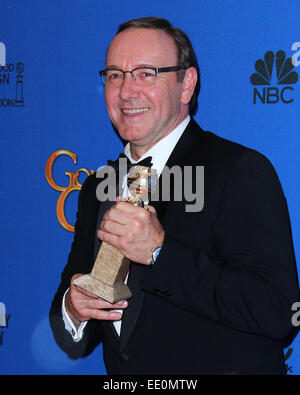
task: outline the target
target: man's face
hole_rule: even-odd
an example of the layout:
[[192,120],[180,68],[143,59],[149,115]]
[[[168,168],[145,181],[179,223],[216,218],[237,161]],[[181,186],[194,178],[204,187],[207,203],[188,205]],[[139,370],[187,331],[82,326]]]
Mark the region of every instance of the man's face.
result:
[[[188,114],[188,105],[182,101],[183,84],[177,81],[177,72],[158,73],[155,85],[143,87],[138,86],[129,73],[126,73],[125,79],[120,86],[105,85],[105,95],[108,112],[112,122],[123,139],[130,142],[134,146],[140,146],[139,150],[145,152],[154,144],[173,130]],[[141,66],[158,67],[177,66],[177,50],[173,39],[161,30],[131,28],[118,34],[112,41],[107,54],[106,68],[117,68],[127,72]]]

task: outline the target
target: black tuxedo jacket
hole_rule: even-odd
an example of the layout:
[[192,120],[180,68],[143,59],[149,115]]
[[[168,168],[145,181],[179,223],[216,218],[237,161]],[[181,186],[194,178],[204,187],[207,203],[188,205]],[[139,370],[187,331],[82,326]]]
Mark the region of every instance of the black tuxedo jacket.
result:
[[262,155],[257,152],[204,131],[192,120],[178,142],[168,161],[166,166],[204,166],[204,208],[199,212],[186,212],[186,201],[176,201],[171,197],[171,202],[153,202],[166,234],[163,246],[155,265],[151,267],[133,263],[128,280],[133,296],[123,315],[121,337],[118,336],[111,322],[91,320],[86,326],[82,340],[76,344],[64,328],[61,312],[62,295],[69,286],[71,276],[76,273],[87,273],[91,271],[100,243],[96,236],[97,225],[111,203],[99,203],[95,193],[99,180],[93,175],[88,177],[80,191],[74,240],[67,265],[62,274],[62,280],[52,304],[50,315],[50,321],[57,343],[73,358],[81,357],[89,353],[102,340],[105,364],[109,374],[285,374],[282,341],[291,328],[291,305],[298,300],[298,282],[287,205],[277,176],[270,162]]

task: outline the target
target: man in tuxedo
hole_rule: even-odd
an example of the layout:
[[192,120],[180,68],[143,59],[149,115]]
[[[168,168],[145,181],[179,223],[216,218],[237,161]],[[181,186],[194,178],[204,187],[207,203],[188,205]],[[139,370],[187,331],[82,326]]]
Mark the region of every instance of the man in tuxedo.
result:
[[[176,201],[172,188],[170,201],[150,202],[149,211],[118,199],[114,204],[97,201],[96,190],[100,180],[94,175],[89,176],[82,187],[79,198],[74,240],[67,265],[62,273],[62,280],[52,304],[50,320],[57,343],[73,358],[85,356],[102,340],[105,364],[109,374],[285,374],[282,343],[291,328],[291,306],[298,298],[298,283],[287,206],[277,175],[269,161],[257,152],[202,130],[192,118],[196,108],[199,88],[199,71],[196,57],[190,42],[184,33],[162,18],[141,18],[123,24],[110,44],[106,59],[106,69],[100,72],[105,84],[105,96],[108,113],[121,138],[127,142],[125,153],[132,164],[151,155],[153,168],[160,174],[164,167],[204,166],[204,208],[195,212],[187,210],[187,201]],[[132,261],[128,281],[133,296],[129,300],[111,304],[73,285],[74,278],[90,272],[102,240],[116,247]],[[195,171],[188,187],[195,189],[198,179]]]

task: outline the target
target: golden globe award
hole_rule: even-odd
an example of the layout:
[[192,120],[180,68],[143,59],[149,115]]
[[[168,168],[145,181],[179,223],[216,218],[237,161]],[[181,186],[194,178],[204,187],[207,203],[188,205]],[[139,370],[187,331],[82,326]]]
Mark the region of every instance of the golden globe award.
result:
[[[94,294],[111,303],[116,303],[119,301],[130,298],[132,295],[128,286],[124,283],[129,270],[130,262],[117,248],[103,241],[98,253],[91,273],[82,276],[73,281],[73,284]],[[146,208],[149,203],[151,187],[154,187],[157,177],[156,171],[145,166],[136,165],[129,170],[127,182],[129,191],[129,197],[128,202],[134,205]]]

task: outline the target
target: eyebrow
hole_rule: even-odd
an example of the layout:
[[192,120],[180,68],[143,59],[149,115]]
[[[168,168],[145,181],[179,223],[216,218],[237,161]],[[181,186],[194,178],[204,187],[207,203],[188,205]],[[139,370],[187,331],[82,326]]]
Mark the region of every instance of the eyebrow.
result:
[[[145,67],[156,68],[158,67],[156,67],[151,64],[141,64],[139,65],[138,65],[134,67],[133,68],[133,69],[141,67]],[[117,69],[122,70],[121,68],[116,65],[107,65],[106,68],[109,69]]]

